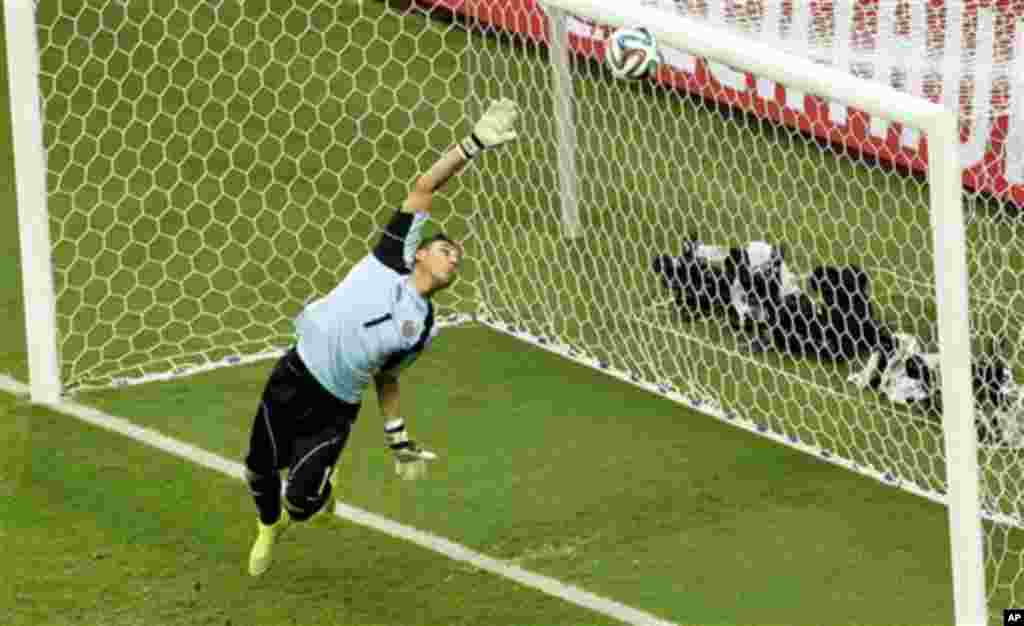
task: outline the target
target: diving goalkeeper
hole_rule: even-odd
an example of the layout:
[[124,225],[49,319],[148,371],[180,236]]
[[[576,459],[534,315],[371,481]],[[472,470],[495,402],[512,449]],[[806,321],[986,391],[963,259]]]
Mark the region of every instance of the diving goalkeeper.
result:
[[[308,520],[331,500],[334,468],[360,409],[363,392],[373,380],[384,421],[385,440],[394,458],[396,473],[405,480],[423,477],[427,463],[437,456],[409,439],[400,401],[399,373],[413,363],[437,334],[431,297],[453,284],[463,255],[459,244],[440,231],[433,231],[428,212],[435,192],[477,155],[517,137],[514,128],[519,112],[516,103],[505,99],[493,102],[468,136],[445,153],[430,169],[417,178],[402,207],[394,214],[371,253],[362,259],[328,295],[307,305],[296,319],[297,343],[276,364],[265,386],[251,431],[249,449],[245,460],[247,480],[259,514],[258,535],[250,551],[249,574],[259,576],[271,566],[276,539],[290,523]],[[282,496],[280,470],[288,468],[288,480]]]

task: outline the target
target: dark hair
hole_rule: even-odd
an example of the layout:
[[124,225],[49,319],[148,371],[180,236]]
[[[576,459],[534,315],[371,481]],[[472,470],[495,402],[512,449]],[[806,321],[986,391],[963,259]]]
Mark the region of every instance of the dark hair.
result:
[[446,242],[458,247],[458,244],[450,237],[441,233],[437,233],[425,238],[420,243],[416,250],[421,250],[424,248],[428,248],[435,242],[441,241]]
[[450,244],[459,250],[460,254],[462,251],[462,246],[457,242],[442,232],[437,232],[421,240],[417,248],[417,251],[426,249],[433,244],[439,241],[442,241]]

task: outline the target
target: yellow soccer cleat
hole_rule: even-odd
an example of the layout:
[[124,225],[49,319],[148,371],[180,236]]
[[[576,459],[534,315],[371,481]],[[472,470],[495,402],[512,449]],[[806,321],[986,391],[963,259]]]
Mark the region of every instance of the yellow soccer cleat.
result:
[[283,533],[291,524],[291,520],[287,510],[282,509],[280,518],[274,524],[266,525],[261,522],[258,523],[258,535],[251,550],[249,562],[249,572],[251,576],[259,576],[266,572],[272,565],[274,545]]

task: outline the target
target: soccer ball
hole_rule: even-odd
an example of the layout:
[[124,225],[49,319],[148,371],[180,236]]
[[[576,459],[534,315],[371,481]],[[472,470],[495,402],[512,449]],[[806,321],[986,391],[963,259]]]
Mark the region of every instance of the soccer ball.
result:
[[620,28],[610,34],[605,43],[605,59],[612,73],[616,78],[625,79],[640,79],[652,74],[660,63],[661,57],[654,36],[644,28]]

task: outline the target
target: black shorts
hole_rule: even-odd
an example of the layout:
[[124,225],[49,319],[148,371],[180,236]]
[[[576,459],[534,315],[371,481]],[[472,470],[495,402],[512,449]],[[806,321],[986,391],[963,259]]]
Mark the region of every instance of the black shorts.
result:
[[289,468],[289,484],[300,491],[317,490],[336,462],[347,441],[352,424],[356,419],[361,405],[344,402],[325,389],[310,373],[293,347],[278,360],[265,386],[253,424],[246,464],[256,475]]

